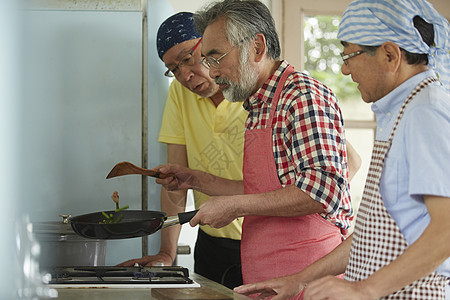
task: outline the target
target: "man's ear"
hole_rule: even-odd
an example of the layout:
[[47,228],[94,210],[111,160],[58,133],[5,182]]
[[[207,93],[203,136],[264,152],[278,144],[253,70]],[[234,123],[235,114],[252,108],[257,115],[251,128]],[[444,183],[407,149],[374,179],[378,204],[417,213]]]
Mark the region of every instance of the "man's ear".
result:
[[380,46],[383,56],[383,60],[384,66],[388,68],[389,71],[395,71],[399,68],[401,61],[404,57],[403,58],[402,52],[399,46],[396,44],[392,42],[389,41],[384,43]]
[[266,41],[265,36],[261,33],[257,33],[254,39],[254,46],[255,62],[259,62],[263,58],[266,53]]

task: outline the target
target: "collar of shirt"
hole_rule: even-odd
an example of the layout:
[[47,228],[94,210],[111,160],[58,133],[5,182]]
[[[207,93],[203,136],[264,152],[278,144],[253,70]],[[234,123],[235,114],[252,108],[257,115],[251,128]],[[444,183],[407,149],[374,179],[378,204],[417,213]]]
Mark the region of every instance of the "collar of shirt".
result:
[[398,114],[403,103],[415,87],[423,80],[431,76],[435,76],[435,71],[429,70],[418,74],[410,78],[381,99],[372,104],[371,109],[376,115],[377,129],[376,140],[387,141],[389,138]]
[[282,74],[289,64],[284,60],[283,60],[279,67],[253,95],[248,99],[244,101],[243,105],[246,110],[250,111],[262,104],[262,102],[267,102],[265,103],[270,104],[274,95],[278,83],[281,78]]

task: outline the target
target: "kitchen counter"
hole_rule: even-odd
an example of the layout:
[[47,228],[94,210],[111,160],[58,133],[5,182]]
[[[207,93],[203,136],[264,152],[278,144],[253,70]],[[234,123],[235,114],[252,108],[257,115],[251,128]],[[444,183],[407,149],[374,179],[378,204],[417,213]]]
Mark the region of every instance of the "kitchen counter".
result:
[[[199,275],[191,272],[190,277],[202,287],[185,289],[183,288],[177,288],[175,292],[170,295],[163,296],[167,292],[162,289],[140,288],[129,288],[67,288],[57,289],[59,295],[57,299],[72,300],[86,299],[88,300],[95,299],[121,300],[125,299],[142,300],[155,299],[159,300],[182,299],[239,299],[237,300],[252,299],[246,296],[234,293],[231,289],[217,283]],[[213,296],[200,296],[198,297],[194,295],[200,295],[203,291]],[[174,289],[164,289],[167,290],[174,291]],[[191,292],[195,289],[195,293]]]

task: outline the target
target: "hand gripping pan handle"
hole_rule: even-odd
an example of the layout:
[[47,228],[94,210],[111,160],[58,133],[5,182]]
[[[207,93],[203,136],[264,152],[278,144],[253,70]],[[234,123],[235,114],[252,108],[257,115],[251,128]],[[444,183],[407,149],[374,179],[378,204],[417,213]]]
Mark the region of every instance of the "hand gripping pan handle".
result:
[[195,216],[198,211],[198,210],[188,212],[180,213],[179,212],[178,216],[174,216],[168,217],[167,218],[161,228],[165,228],[178,224],[182,224],[180,225],[187,223]]

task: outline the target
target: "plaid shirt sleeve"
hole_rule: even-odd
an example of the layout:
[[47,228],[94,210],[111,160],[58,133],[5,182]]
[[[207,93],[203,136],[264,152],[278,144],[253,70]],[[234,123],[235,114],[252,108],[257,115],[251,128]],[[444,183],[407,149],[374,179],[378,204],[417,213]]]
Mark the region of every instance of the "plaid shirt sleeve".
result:
[[295,184],[313,199],[321,203],[326,213],[321,215],[339,227],[345,232],[350,226],[353,215],[350,199],[349,190],[345,138],[342,115],[334,95],[327,87],[312,78],[300,73],[293,73],[289,78],[277,108],[278,114],[277,123],[282,124],[275,136],[276,151],[274,151],[279,173],[285,173],[280,178],[283,184]]

